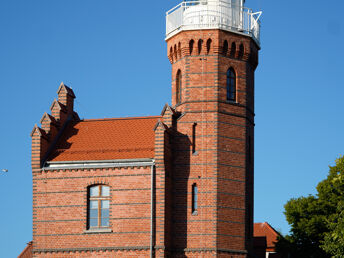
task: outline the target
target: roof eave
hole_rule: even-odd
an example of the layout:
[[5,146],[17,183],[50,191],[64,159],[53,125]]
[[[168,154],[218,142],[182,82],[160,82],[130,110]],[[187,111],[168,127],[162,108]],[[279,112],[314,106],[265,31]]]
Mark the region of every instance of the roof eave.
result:
[[75,169],[82,169],[105,168],[128,167],[137,167],[150,166],[155,165],[155,160],[152,158],[140,158],[136,159],[128,159],[106,160],[98,160],[76,161],[49,161],[45,163],[42,169],[43,171],[48,170],[59,170],[64,169],[62,170]]

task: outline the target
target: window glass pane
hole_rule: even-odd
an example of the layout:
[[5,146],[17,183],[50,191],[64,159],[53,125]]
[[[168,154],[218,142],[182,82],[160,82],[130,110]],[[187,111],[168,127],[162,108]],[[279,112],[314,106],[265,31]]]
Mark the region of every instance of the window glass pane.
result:
[[109,201],[107,200],[103,201],[101,201],[101,208],[104,209],[108,209],[109,207]]
[[90,209],[98,209],[98,201],[90,201],[90,207],[89,205]]
[[104,227],[109,227],[109,218],[102,218],[101,221],[101,226]]
[[89,222],[89,226],[92,227],[97,227],[98,225],[98,219],[95,219],[91,218]]
[[197,209],[198,192],[198,188],[197,185],[193,185],[193,211],[196,211]]
[[101,217],[104,218],[108,218],[109,216],[109,209],[102,209],[101,212]]
[[107,186],[102,186],[102,196],[110,196],[110,188]]
[[90,195],[91,197],[95,196],[99,196],[99,186],[94,186],[90,188]]
[[91,209],[89,213],[90,218],[97,218],[98,216],[98,210],[96,209]]

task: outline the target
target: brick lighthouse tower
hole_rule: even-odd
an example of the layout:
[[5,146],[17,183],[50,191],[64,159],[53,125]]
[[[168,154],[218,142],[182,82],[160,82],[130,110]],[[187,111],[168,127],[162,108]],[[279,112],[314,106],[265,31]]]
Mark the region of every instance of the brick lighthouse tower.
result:
[[261,13],[255,13],[244,7],[244,0],[193,0],[183,2],[167,12],[166,20],[168,57],[172,65],[172,105],[177,113],[181,114],[174,125],[176,133],[173,139],[173,188],[171,242],[169,247],[173,257],[249,257],[252,251],[253,227],[254,139],[254,72],[258,64],[258,52],[260,48],[259,34],[260,27],[258,19]]

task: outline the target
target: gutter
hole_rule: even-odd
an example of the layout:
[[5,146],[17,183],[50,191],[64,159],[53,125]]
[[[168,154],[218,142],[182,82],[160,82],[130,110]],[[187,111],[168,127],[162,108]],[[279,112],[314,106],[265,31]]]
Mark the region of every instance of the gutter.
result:
[[154,252],[154,242],[155,238],[154,233],[154,219],[155,203],[154,199],[155,187],[155,166],[154,162],[151,166],[151,219],[150,238],[150,257],[153,258],[155,257]]
[[47,170],[68,169],[76,169],[99,168],[104,168],[127,167],[133,167],[152,166],[153,163],[154,165],[154,160],[145,158],[146,159],[131,159],[105,160],[83,161],[66,161],[58,162],[60,161],[52,162],[45,162],[45,163],[42,169],[43,171]]

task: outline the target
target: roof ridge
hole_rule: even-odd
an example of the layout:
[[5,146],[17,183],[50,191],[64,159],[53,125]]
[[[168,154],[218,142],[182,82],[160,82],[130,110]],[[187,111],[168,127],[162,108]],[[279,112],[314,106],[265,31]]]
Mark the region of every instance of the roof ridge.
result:
[[279,235],[281,234],[273,227],[267,222],[264,222],[264,223],[268,229],[269,230],[273,232],[273,233],[277,233]]
[[101,121],[105,121],[122,120],[126,120],[143,119],[147,119],[160,118],[162,117],[158,115],[156,116],[150,116],[134,117],[127,117],[111,118],[105,118],[101,119],[103,118],[89,119],[83,119],[78,122],[88,122]]

